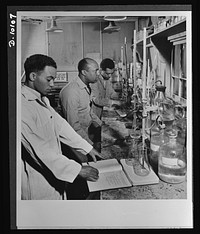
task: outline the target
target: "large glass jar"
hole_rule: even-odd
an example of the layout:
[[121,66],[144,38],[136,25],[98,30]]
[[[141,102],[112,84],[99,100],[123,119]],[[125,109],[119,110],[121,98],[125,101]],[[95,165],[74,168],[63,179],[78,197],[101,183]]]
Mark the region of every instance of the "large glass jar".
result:
[[170,140],[169,139],[168,135],[165,134],[165,126],[164,123],[161,127],[160,132],[157,133],[152,135],[150,141],[150,163],[153,169],[157,174],[158,172],[158,164],[159,150],[161,145],[166,143]]
[[177,132],[172,130],[171,132],[168,132],[169,136],[169,142],[164,144],[160,146],[159,152],[158,169],[158,174],[161,180],[162,180],[168,183],[180,183],[184,181],[185,181],[186,171],[186,162],[185,147],[179,143],[177,141]]
[[173,101],[166,97],[165,92],[166,87],[164,86],[157,86],[156,89],[156,94],[154,100],[154,106],[157,106],[157,110],[156,112],[152,114],[152,120],[155,121],[158,115],[160,115],[166,127],[167,128],[171,128],[175,117],[174,112],[174,105]]

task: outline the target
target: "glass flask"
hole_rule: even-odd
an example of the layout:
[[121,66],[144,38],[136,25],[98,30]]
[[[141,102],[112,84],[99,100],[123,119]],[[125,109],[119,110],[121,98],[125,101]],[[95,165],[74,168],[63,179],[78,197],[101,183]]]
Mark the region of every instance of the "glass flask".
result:
[[172,125],[175,117],[174,110],[174,105],[173,101],[166,97],[165,95],[165,91],[166,87],[164,86],[156,86],[156,94],[154,100],[154,105],[158,107],[157,111],[152,114],[152,120],[155,120],[159,114],[167,129],[168,128],[172,128]]
[[160,126],[160,132],[157,133],[151,136],[150,143],[150,163],[153,169],[157,174],[158,172],[158,164],[159,150],[161,145],[166,143],[170,140],[169,139],[168,135],[165,134],[165,126],[164,124]]
[[160,130],[162,125],[163,125],[162,118],[159,116],[156,117],[158,118],[154,119],[156,120],[151,122],[152,124],[150,129],[150,133],[151,137],[156,134],[156,135],[160,134]]
[[186,162],[185,147],[179,143],[177,141],[177,132],[172,130],[171,132],[168,132],[169,136],[169,142],[166,143],[160,146],[159,152],[158,165],[158,174],[161,180],[162,180],[168,183],[180,183],[184,181],[185,181],[186,171]]
[[139,130],[134,129],[130,129],[129,133],[128,142],[127,141],[129,149],[128,150],[128,157],[129,158],[125,159],[126,164],[132,166],[135,160],[135,158],[132,152],[136,150],[137,150],[137,145],[139,144],[141,136],[141,131]]
[[127,159],[125,159],[126,164],[130,166],[133,166],[134,173],[139,176],[147,176],[150,172],[148,160],[147,155],[147,147],[142,147],[142,145],[140,141],[141,134],[138,134],[137,130],[134,135],[133,132],[131,136],[132,140],[131,139],[132,144],[130,146],[129,150],[129,154]]
[[134,161],[135,161],[135,158],[132,152],[137,149],[137,145],[139,141],[139,138],[135,138],[135,140],[133,137],[129,137],[128,140],[128,148],[129,146],[128,153],[128,158],[125,159],[126,164],[132,166]]

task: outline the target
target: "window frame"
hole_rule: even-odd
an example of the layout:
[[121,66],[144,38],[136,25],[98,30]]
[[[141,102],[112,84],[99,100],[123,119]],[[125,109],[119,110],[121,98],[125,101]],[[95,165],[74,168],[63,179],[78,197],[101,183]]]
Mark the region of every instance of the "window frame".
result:
[[[179,34],[173,35],[174,36],[168,38],[173,44],[173,46],[171,54],[171,84],[170,91],[172,96],[174,100],[181,103],[181,104],[185,104],[187,100],[187,79],[186,74],[187,66],[186,61],[182,61],[187,59],[186,58],[186,49],[187,45],[186,40],[186,32],[184,32]],[[178,55],[175,59],[175,50],[177,53],[178,49],[180,51]],[[183,52],[184,50],[185,54],[183,56]],[[184,66],[186,67],[184,69],[183,65]],[[177,71],[178,69],[178,73],[177,75]]]

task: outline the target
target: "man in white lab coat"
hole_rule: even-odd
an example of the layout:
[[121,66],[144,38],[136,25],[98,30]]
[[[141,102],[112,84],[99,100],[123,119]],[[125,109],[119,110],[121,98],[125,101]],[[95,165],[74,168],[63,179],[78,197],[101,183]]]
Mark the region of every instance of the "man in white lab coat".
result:
[[66,182],[71,183],[78,177],[84,178],[86,180],[96,181],[98,178],[98,172],[95,168],[88,166],[83,166],[73,160],[71,160],[62,154],[60,141],[85,155],[89,154],[96,162],[96,156],[102,157],[99,153],[70,126],[67,121],[58,114],[50,105],[48,98],[46,97],[54,85],[54,81],[56,74],[57,65],[53,59],[45,55],[35,54],[26,59],[24,66],[26,78],[25,83],[21,89],[21,135],[22,149],[21,172],[21,199],[30,200],[54,200],[67,199],[66,192]]

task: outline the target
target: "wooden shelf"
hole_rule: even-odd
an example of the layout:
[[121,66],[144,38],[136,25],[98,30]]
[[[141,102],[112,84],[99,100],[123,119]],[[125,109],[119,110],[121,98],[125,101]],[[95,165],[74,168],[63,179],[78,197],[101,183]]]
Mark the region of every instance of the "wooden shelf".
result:
[[[146,38],[147,40],[154,37],[168,37],[172,35],[180,33],[184,31],[185,31],[186,25],[186,19],[182,19],[184,20],[179,21],[176,23],[172,25],[165,28],[164,29],[149,35]],[[143,43],[143,39],[140,40],[135,43],[138,45],[142,45]],[[133,45],[132,46],[133,48]]]
[[[153,71],[154,78],[155,80],[160,79],[164,84],[167,88],[166,94],[172,95],[174,100],[180,103],[186,103],[186,84],[187,80],[186,77],[177,77],[173,75],[173,66],[175,66],[173,61],[174,57],[173,56],[177,54],[177,50],[179,51],[178,54],[180,53],[182,47],[176,45],[185,44],[184,49],[186,45],[186,18],[185,18],[167,27],[153,33],[147,36],[146,36],[145,44],[142,34],[145,32],[143,31],[140,32],[141,39],[139,40],[134,41],[135,44],[132,44],[132,50],[134,46],[139,57],[140,62],[142,62],[144,67],[144,71],[146,71],[146,63],[148,58],[150,66],[150,71]],[[176,79],[176,87],[178,84],[178,92],[176,95],[175,92],[176,92],[174,84],[174,79]],[[175,59],[178,64],[177,59],[180,60],[186,58],[180,56]],[[182,74],[182,69],[181,65],[176,69],[179,69],[179,73]],[[145,59],[145,63],[143,57],[145,51],[146,52]],[[175,46],[176,48],[176,54],[175,51]],[[146,45],[144,49],[144,44]],[[154,71],[152,70],[154,66]]]

